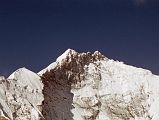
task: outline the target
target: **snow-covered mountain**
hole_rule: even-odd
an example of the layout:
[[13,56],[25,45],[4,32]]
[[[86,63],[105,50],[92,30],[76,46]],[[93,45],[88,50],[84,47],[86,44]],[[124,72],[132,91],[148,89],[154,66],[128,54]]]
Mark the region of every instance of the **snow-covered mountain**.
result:
[[111,60],[107,58],[99,52],[97,51],[93,53],[88,52],[86,53],[79,53],[73,50],[68,49],[54,62],[44,69],[39,72],[40,73],[35,73],[25,68],[21,68],[17,70],[13,73],[6,79],[4,77],[0,77],[0,115],[5,117],[6,119],[15,120],[85,120],[159,120],[159,76],[154,75],[148,70],[131,66],[118,61]]

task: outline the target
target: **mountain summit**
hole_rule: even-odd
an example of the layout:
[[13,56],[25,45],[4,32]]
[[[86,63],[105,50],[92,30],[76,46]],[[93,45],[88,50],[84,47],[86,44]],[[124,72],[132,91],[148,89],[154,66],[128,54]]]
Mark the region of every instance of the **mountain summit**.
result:
[[109,59],[97,51],[93,53],[88,52],[86,53],[79,53],[71,49],[69,49],[56,59],[57,60],[44,69],[39,72],[40,73],[35,73],[25,68],[21,68],[16,71],[7,78],[1,77],[0,82],[0,109],[1,115],[7,119],[14,120],[84,120],[159,120],[159,76],[153,74],[148,70],[127,65],[122,62],[116,61]]

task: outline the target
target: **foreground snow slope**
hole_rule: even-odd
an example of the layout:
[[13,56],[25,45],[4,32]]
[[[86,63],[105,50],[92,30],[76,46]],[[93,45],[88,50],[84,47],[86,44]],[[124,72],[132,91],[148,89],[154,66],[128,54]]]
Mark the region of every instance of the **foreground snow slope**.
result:
[[56,62],[52,63],[46,68],[42,70],[37,74],[30,71],[25,68],[20,69],[11,74],[7,80],[3,78],[0,81],[0,107],[2,115],[9,119],[22,120],[37,120],[41,119],[52,120],[159,120],[159,76],[154,75],[148,70],[127,65],[121,62],[108,59],[99,52],[97,51],[93,53],[88,52],[86,53],[79,53],[73,50],[69,49],[63,54],[57,58]]

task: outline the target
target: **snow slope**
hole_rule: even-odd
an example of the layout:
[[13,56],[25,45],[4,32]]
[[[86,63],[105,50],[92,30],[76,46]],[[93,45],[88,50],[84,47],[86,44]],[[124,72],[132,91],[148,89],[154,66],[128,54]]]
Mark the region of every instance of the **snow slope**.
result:
[[59,56],[56,60],[56,62],[51,63],[49,66],[39,72],[38,71],[38,75],[42,76],[44,73],[48,71],[48,72],[53,69],[57,66],[59,65],[59,67],[61,63],[62,65],[63,61],[64,61],[68,58],[67,57],[69,58],[72,54],[76,54],[77,52],[71,49],[66,50],[61,56]]
[[85,80],[81,88],[76,89],[72,89],[74,96],[74,104],[75,108],[73,110],[74,115],[74,119],[83,120],[87,119],[100,120],[159,120],[159,100],[158,102],[159,91],[158,87],[159,83],[159,77],[152,74],[150,71],[139,68],[131,67],[133,66],[124,65],[123,63],[111,60],[106,61],[98,61],[87,66],[86,65],[87,73]]
[[[2,87],[0,87],[0,89],[3,89],[2,93],[3,97],[0,98],[3,98],[3,102],[1,101],[2,102],[4,107],[2,107],[3,109],[2,108],[3,113],[5,113],[8,118],[12,120],[14,119],[19,120],[26,120],[30,119],[32,120],[36,120],[40,119],[40,113],[42,117],[42,115],[40,111],[40,106],[43,100],[43,95],[42,93],[43,85],[41,81],[39,76],[31,71],[25,68],[21,68],[17,70],[14,73],[9,76],[7,80],[5,80],[0,84],[4,86]],[[5,97],[5,101],[4,99]]]
[[127,65],[122,62],[112,60],[107,58],[97,51],[93,53],[88,52],[86,53],[79,53],[73,50],[69,49],[63,54],[57,58],[57,60],[41,71],[37,74],[31,71],[24,68],[19,69],[9,76],[7,80],[0,76],[0,107],[1,111],[8,119],[23,120],[36,120],[43,119],[43,116],[47,120],[159,120],[159,76],[151,74],[151,71]]

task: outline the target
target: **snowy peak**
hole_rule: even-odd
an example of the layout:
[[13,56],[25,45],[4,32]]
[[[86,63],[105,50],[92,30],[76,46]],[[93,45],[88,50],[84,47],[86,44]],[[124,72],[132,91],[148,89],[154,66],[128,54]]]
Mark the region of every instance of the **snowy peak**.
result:
[[9,76],[8,79],[17,79],[18,76],[19,78],[18,73],[19,75],[22,74],[34,73],[24,67],[22,68],[20,68],[18,69]]
[[25,68],[21,68],[17,70],[10,75],[7,80],[2,80],[0,84],[0,94],[2,97],[1,92],[2,92],[1,89],[3,90],[3,96],[5,96],[1,99],[0,100],[0,113],[4,114],[4,116],[10,118],[7,120],[29,120],[27,119],[34,120],[39,120],[42,115],[38,106],[42,104],[43,99],[44,99],[42,91],[44,86],[42,82],[40,77],[35,73]]
[[70,49],[66,50],[61,56],[59,56],[56,60],[57,63],[70,62],[73,60],[71,59],[78,59],[76,60],[81,59],[84,57],[87,57],[89,59],[100,60],[105,58],[105,59],[107,58],[98,51],[96,51],[93,53],[89,52],[85,53],[79,53],[72,49]]
[[[43,108],[43,112],[48,120],[52,118],[56,120],[62,119],[81,120],[159,120],[159,114],[154,111],[158,111],[158,107],[156,109],[154,105],[158,106],[159,91],[156,85],[159,84],[159,77],[154,76],[150,71],[135,67],[127,65],[121,62],[116,61],[107,59],[104,55],[97,51],[93,53],[88,52],[86,53],[70,52],[72,51],[68,50],[56,60],[57,64],[51,69],[42,75],[42,80],[44,81],[44,85],[48,87],[44,91],[44,96],[50,96],[49,99],[44,100]],[[61,101],[64,97],[67,101]],[[49,101],[56,101],[51,104]],[[61,111],[64,114],[61,117]],[[55,111],[53,112],[49,113],[49,111]],[[57,85],[59,87],[53,87]],[[52,91],[55,94],[51,94]],[[63,96],[63,98],[60,97]]]
[[59,65],[66,61],[66,59],[72,58],[70,57],[77,54],[78,54],[75,50],[71,49],[67,49],[62,55],[57,58],[55,62],[52,63],[47,67],[39,72],[38,71],[38,75],[42,76],[44,73],[53,69],[59,64]]
[[61,62],[68,57],[72,57],[70,56],[74,55],[78,53],[74,50],[72,49],[67,49],[63,54],[56,59],[56,62]]
[[89,52],[83,53],[79,53],[71,49],[67,49],[62,55],[57,58],[57,60],[41,71],[37,74],[25,68],[21,68],[17,70],[9,76],[6,81],[4,77],[0,77],[0,113],[10,119],[19,120],[39,120],[43,118],[47,120],[117,120],[159,120],[159,91],[158,87],[159,83],[159,76],[154,75],[148,70],[127,65],[122,62],[111,60],[107,58],[98,51],[96,51],[93,53]]
[[17,82],[17,84],[19,84],[23,86],[29,86],[31,90],[32,89],[36,88],[38,89],[42,89],[42,84],[40,80],[40,77],[35,73],[23,67],[24,68],[21,68],[12,73],[8,78],[8,80],[16,80]]
[[75,65],[77,63],[78,65],[79,61],[81,63],[88,63],[100,60],[108,60],[108,58],[107,58],[98,51],[96,51],[93,53],[89,52],[85,53],[79,53],[72,49],[69,49],[67,50],[60,56],[56,59],[56,62],[54,62],[44,69],[39,72],[38,75],[42,76],[47,70],[48,72],[53,69],[54,69],[59,66],[62,66],[67,64],[71,65],[70,67],[76,67],[74,66],[72,66],[73,64]]

